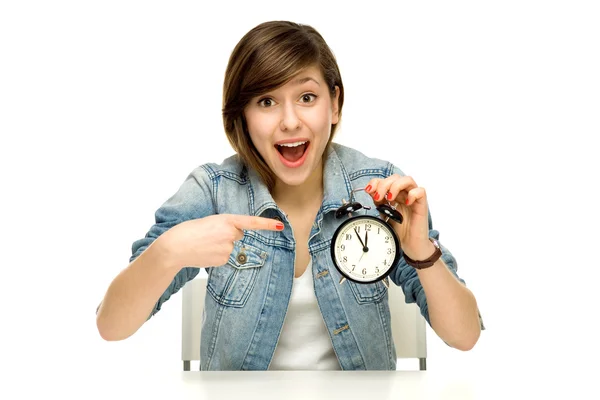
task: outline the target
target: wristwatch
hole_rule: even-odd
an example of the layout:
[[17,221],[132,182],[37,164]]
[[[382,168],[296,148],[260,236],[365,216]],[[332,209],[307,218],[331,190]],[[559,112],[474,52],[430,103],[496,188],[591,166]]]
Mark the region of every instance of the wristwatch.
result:
[[428,258],[424,260],[420,261],[413,260],[404,253],[403,256],[407,264],[411,266],[416,269],[424,269],[430,267],[441,257],[442,253],[439,243],[436,239],[430,237],[429,239],[434,245],[436,249],[434,253]]

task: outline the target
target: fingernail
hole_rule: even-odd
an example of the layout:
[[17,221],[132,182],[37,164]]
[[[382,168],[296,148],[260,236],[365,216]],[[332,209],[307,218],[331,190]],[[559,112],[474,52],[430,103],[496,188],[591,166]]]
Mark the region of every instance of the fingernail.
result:
[[409,200],[407,197],[405,204],[408,205],[409,204]]
[[387,200],[392,200],[392,196],[391,192],[388,192],[386,196],[387,198]]
[[277,223],[276,225],[276,229],[279,230],[283,230],[284,228],[284,224],[282,223]]
[[379,193],[376,193],[374,196],[374,200],[378,200],[380,196]]
[[368,185],[365,189],[366,192],[368,192],[372,189],[372,185]]

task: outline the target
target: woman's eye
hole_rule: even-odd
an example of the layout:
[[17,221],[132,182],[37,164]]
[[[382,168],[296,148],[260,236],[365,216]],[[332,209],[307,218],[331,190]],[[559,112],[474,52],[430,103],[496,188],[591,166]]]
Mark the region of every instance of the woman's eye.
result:
[[258,101],[259,106],[266,107],[271,107],[273,104],[274,103],[272,99],[268,98],[265,98]]
[[302,102],[306,103],[310,103],[314,101],[315,101],[317,96],[313,94],[304,94],[301,98]]

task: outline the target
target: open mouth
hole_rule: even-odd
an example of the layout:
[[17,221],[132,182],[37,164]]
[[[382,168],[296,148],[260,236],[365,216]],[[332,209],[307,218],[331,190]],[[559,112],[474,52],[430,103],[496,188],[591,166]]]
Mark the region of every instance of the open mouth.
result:
[[275,147],[281,155],[285,160],[291,163],[295,163],[302,159],[306,152],[309,146],[309,141],[298,141],[282,144],[276,144]]

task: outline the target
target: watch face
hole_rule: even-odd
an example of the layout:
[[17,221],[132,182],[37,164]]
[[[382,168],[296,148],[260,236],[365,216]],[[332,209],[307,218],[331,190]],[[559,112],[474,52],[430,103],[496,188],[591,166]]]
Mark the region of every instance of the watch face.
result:
[[358,283],[372,283],[385,278],[398,261],[401,251],[397,237],[390,225],[378,218],[370,216],[361,216],[348,219],[335,232],[332,239],[331,255],[335,265],[342,275],[348,279]]

